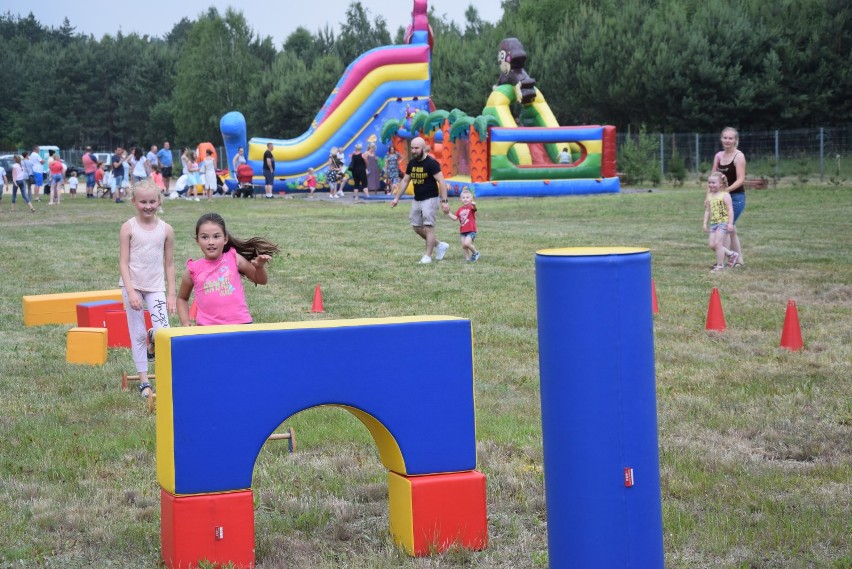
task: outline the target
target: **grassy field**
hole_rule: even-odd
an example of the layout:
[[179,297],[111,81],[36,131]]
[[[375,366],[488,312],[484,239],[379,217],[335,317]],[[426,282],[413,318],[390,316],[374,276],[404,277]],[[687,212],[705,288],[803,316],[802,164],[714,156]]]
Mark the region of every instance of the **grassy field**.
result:
[[[316,200],[217,200],[212,204],[168,201],[163,218],[175,227],[178,278],[187,258],[200,254],[191,236],[200,213],[219,210],[236,236],[264,235],[281,243],[284,254],[271,264],[269,286],[246,289],[255,322],[440,314],[470,317],[474,327],[479,469],[487,475],[490,548],[480,553],[456,551],[417,561],[399,552],[388,535],[386,475],[367,429],[347,412],[335,409],[308,409],[285,421],[296,430],[299,448],[292,456],[280,442],[265,445],[254,470],[257,566],[312,568],[523,568],[548,566],[538,376],[534,259],[537,249],[570,246],[641,246],[650,248],[661,312],[654,319],[666,565],[673,568],[852,568],[852,189],[801,187],[751,192],[739,226],[747,263],[744,269],[710,276],[713,257],[701,228],[703,189],[693,185],[682,189],[578,197],[480,200],[480,262],[463,264],[453,223],[442,219],[438,234],[453,245],[444,261],[420,267],[421,242],[407,226],[407,203],[392,211],[384,202],[360,205]],[[137,393],[119,390],[119,373],[133,369],[128,350],[112,350],[104,367],[74,366],[64,362],[66,326],[22,327],[21,295],[117,288],[119,227],[132,213],[130,206],[77,198],[49,208],[41,201],[37,213],[9,212],[9,195],[0,203],[0,330],[0,567],[157,567],[160,559],[159,487],[155,477],[155,425]],[[791,297],[797,302],[806,349],[794,354],[778,348],[786,304]],[[721,291],[728,331],[708,334],[703,328],[711,288]],[[309,313],[315,284],[321,283],[326,313]],[[363,350],[397,350],[409,347],[374,345]]]

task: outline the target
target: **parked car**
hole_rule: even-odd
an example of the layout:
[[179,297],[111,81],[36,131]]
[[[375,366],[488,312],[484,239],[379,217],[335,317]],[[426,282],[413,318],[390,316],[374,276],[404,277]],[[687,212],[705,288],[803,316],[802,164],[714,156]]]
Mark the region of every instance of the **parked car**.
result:
[[10,154],[6,154],[4,155],[0,155],[0,165],[5,169],[6,173],[6,181],[11,183],[12,179],[12,167],[14,163],[14,155]]
[[93,152],[94,155],[98,163],[107,164],[111,168],[111,160],[113,153],[97,152]]

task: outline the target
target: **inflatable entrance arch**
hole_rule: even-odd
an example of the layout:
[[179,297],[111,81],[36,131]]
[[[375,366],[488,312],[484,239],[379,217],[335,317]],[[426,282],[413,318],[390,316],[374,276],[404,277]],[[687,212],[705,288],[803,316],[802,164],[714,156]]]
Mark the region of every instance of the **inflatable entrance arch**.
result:
[[[347,409],[367,426],[377,445],[381,461],[388,470],[390,532],[411,555],[424,555],[456,544],[469,549],[483,549],[487,543],[485,477],[476,470],[476,454],[471,321],[443,316],[422,317],[159,329],[156,336],[157,362],[157,475],[161,490],[163,561],[170,567],[187,567],[201,560],[250,567],[254,565],[252,474],[257,456],[270,434],[287,418],[307,408],[331,404]],[[333,359],[326,352],[327,345],[339,346]]]

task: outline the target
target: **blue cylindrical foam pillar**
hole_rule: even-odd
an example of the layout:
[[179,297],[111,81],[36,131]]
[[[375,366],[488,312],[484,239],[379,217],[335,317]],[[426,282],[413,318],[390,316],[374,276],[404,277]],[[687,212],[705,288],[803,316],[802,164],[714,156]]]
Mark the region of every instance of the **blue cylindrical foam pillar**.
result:
[[536,255],[536,276],[545,485],[547,510],[550,569],[581,568],[664,568],[660,479],[656,411],[650,252],[643,248],[568,248],[541,250]]

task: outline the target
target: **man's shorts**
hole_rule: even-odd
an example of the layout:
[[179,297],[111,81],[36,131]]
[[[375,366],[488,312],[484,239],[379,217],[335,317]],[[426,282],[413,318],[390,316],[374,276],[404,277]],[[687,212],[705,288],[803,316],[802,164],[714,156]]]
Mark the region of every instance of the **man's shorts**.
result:
[[110,189],[114,191],[121,188],[123,184],[124,176],[122,175],[113,175],[111,181],[110,185]]
[[43,184],[43,173],[41,172],[34,172],[33,175],[33,180],[34,178],[33,184],[36,186],[42,186]]
[[88,188],[92,188],[96,185],[95,178],[95,174],[96,173],[92,172],[91,173],[87,173],[85,174],[86,178],[86,185]]
[[163,178],[171,178],[172,174],[172,166],[163,166],[161,169],[161,174]]
[[436,214],[439,208],[440,200],[439,196],[421,201],[413,200],[410,212],[410,222],[412,226],[435,226]]
[[273,185],[274,183],[274,172],[269,171],[264,169],[263,173],[266,185]]

